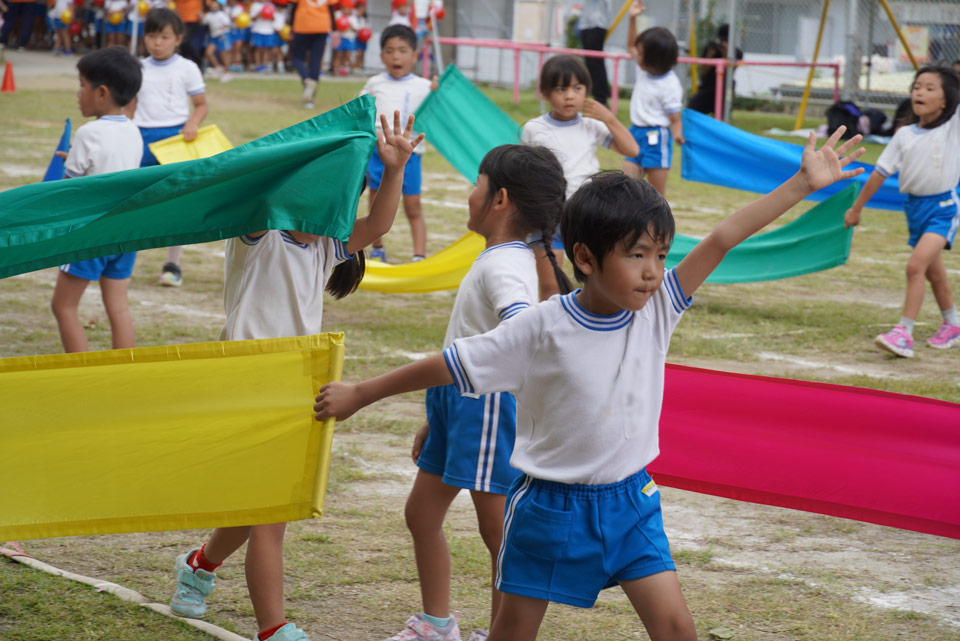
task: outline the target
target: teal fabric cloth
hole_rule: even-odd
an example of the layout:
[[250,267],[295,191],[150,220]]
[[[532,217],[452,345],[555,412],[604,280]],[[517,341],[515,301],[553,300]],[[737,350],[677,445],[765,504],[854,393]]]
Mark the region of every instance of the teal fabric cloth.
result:
[[[828,269],[846,263],[850,252],[853,228],[844,228],[844,212],[851,207],[859,192],[858,183],[850,183],[844,189],[812,208],[794,221],[765,233],[754,235],[730,251],[714,272],[707,279],[707,283],[737,283],[776,280]],[[700,239],[677,234],[666,260],[667,266],[672,267],[679,263]]]
[[479,166],[483,158],[492,148],[505,144],[516,144],[520,142],[521,127],[488,98],[453,65],[449,65],[441,77],[438,88],[431,92],[416,111],[416,129],[426,134],[426,141],[437,149],[452,166],[472,183],[477,179]]
[[347,240],[352,230],[367,162],[376,145],[374,99],[365,95],[341,107],[210,158],[73,179],[33,184],[0,193],[0,277],[97,257],[159,247],[207,242],[268,229],[294,230]]

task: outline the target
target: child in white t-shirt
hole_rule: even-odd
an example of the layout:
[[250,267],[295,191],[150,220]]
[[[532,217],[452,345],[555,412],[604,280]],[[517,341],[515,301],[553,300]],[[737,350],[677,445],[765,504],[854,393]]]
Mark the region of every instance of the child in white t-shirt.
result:
[[[139,62],[122,48],[107,48],[84,56],[78,63],[80,87],[77,97],[82,116],[97,118],[81,126],[75,133],[70,150],[66,156],[65,171],[69,179],[138,168],[144,146],[138,129],[123,113],[123,108],[133,99],[140,87],[142,75]],[[128,285],[136,257],[136,251],[69,263],[60,267],[51,305],[55,316],[65,352],[87,351],[89,347],[83,323],[79,320],[78,307],[81,298],[90,281],[99,281],[104,306],[111,326],[112,348],[118,349],[135,347],[135,334],[127,298]]]
[[[601,146],[610,148],[623,156],[631,157],[640,153],[636,143],[627,130],[605,106],[589,97],[592,82],[589,73],[581,58],[570,55],[557,55],[549,59],[542,68],[539,81],[540,94],[550,102],[550,112],[527,122],[523,128],[521,139],[522,144],[541,145],[551,150],[561,162],[567,183],[568,198],[580,187],[587,178],[601,170],[595,152]],[[554,274],[553,262],[561,263],[563,259],[563,247],[558,231],[544,241],[543,247],[536,250],[541,301],[562,292]],[[547,260],[552,252],[554,260]]]
[[276,29],[274,21],[277,11],[275,5],[271,2],[254,1],[250,6],[249,15],[253,21],[251,27],[251,39],[250,44],[253,48],[253,56],[256,72],[268,72],[270,63],[273,59],[273,50],[276,45]]
[[[159,163],[149,148],[149,144],[179,134],[187,141],[195,140],[199,125],[208,113],[204,82],[199,68],[195,63],[175,53],[185,34],[185,25],[176,12],[164,7],[149,10],[145,20],[144,43],[150,55],[142,60],[143,83],[135,101],[133,121],[139,127],[144,144],[144,152],[141,166],[151,166]],[[169,247],[167,260],[162,269],[159,281],[162,286],[177,287],[183,283],[180,262],[182,247]]]
[[411,26],[410,14],[411,0],[392,0],[391,5],[391,16],[388,23],[388,26],[398,25]]
[[129,8],[130,3],[126,0],[107,0],[104,7],[105,13],[105,18],[103,28],[103,32],[105,37],[104,46],[123,46],[125,43],[127,24],[126,14]]
[[222,82],[227,82],[232,79],[228,70],[231,63],[231,51],[230,32],[233,24],[228,12],[217,0],[207,0],[207,10],[202,19],[203,24],[208,28],[209,39],[205,52],[205,56],[211,66],[213,75],[218,76]]
[[48,24],[52,23],[55,34],[53,49],[54,54],[72,55],[72,51],[71,38],[68,30],[69,24],[63,22],[64,13],[69,11],[72,16],[73,8],[73,2],[70,0],[56,0],[47,12]]
[[[409,618],[405,629],[388,641],[413,640],[459,641],[459,625],[449,606],[450,560],[442,527],[449,506],[461,489],[469,489],[477,512],[481,536],[494,562],[500,547],[506,493],[519,472],[509,465],[516,425],[516,402],[509,393],[462,397],[453,384],[427,389],[426,398],[427,422],[415,436],[412,454],[419,471],[405,507],[406,521],[412,535],[422,597],[422,611]],[[485,238],[486,245],[460,284],[443,344],[449,346],[457,339],[484,333],[537,304],[537,279],[534,255],[528,240],[554,231],[564,197],[564,173],[553,153],[544,148],[505,144],[490,151],[481,162],[476,186],[468,199],[469,211],[467,227]],[[495,619],[500,595],[494,588],[491,621]],[[470,639],[485,637],[486,631],[476,631]]]
[[650,184],[613,171],[596,175],[565,203],[561,219],[562,240],[583,289],[553,298],[482,335],[456,339],[443,352],[355,385],[332,383],[321,388],[314,407],[318,421],[334,416],[342,420],[380,398],[427,387],[454,384],[461,393],[511,392],[517,399],[517,431],[511,465],[522,472],[508,493],[502,544],[498,558],[497,587],[503,594],[488,641],[522,641],[535,638],[549,601],[590,608],[603,588],[621,585],[652,639],[695,641],[697,632],[682,594],[663,527],[657,487],[644,468],[659,454],[658,433],[666,356],[671,336],[695,292],[731,249],[774,220],[812,192],[863,172],[842,170],[864,150],[837,158],[861,139],[858,135],[834,151],[843,128],[817,152],[812,134],[806,145],[800,170],[777,189],[726,218],[673,269],[664,270],[675,227],[669,206]]
[[670,31],[662,27],[653,27],[637,35],[635,18],[644,10],[643,2],[636,0],[628,11],[628,48],[636,61],[636,82],[631,96],[630,111],[631,124],[630,131],[641,149],[636,157],[625,159],[623,172],[633,177],[647,179],[664,198],[673,152],[673,142],[684,143],[681,118],[683,95],[682,86],[673,69],[677,62],[679,50],[675,37]]
[[913,357],[913,329],[924,299],[925,281],[929,281],[942,316],[942,322],[938,330],[926,343],[931,347],[944,350],[960,343],[960,320],[942,255],[944,249],[951,250],[960,224],[960,198],[957,188],[960,171],[960,82],[955,72],[945,67],[922,67],[916,74],[911,91],[911,111],[907,122],[898,129],[878,160],[874,171],[863,187],[855,203],[845,214],[846,226],[856,225],[860,222],[861,210],[889,176],[899,173],[899,189],[906,194],[905,211],[909,233],[908,244],[913,248],[906,269],[907,286],[901,319],[889,332],[877,336],[874,341],[878,347],[901,357]]
[[[221,341],[308,335],[321,333],[324,290],[339,299],[355,290],[364,274],[362,248],[391,228],[400,196],[403,166],[423,137],[411,138],[413,116],[409,118],[405,129],[401,128],[400,115],[395,113],[392,131],[383,116],[377,147],[385,165],[383,188],[368,216],[356,220],[348,241],[294,231],[264,231],[228,240],[225,249],[224,297],[227,321],[220,335]],[[178,584],[170,605],[174,613],[184,617],[202,618],[206,610],[205,600],[214,588],[216,569],[249,539],[245,561],[246,576],[250,592],[259,631],[256,638],[262,641],[308,641],[303,630],[285,620],[283,609],[283,539],[285,523],[248,526],[217,528],[204,545],[192,549],[176,558],[175,570]]]
[[[380,37],[381,59],[387,71],[370,78],[361,90],[360,95],[372,95],[376,100],[377,114],[387,114],[399,109],[402,116],[414,113],[432,89],[438,85],[435,77],[432,82],[413,74],[417,56],[417,37],[411,28],[401,25],[395,25],[385,28]],[[403,195],[404,212],[410,225],[413,244],[413,261],[422,260],[426,254],[426,224],[423,217],[420,197],[421,189],[421,159],[422,149],[418,149],[404,169]],[[379,187],[382,165],[375,152],[369,162],[367,175],[371,204]],[[378,239],[373,244],[370,255],[371,259],[387,260],[382,240]]]

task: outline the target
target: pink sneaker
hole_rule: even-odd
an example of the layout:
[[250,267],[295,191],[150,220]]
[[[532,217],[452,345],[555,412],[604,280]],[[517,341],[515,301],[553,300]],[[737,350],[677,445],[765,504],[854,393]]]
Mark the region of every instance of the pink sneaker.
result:
[[461,641],[458,624],[459,612],[454,612],[452,624],[446,629],[438,629],[423,619],[420,613],[415,614],[407,620],[405,629],[396,635],[385,641]]
[[874,340],[875,345],[898,356],[909,358],[914,356],[913,345],[913,339],[903,326],[897,325],[892,330],[885,334],[878,335]]
[[960,344],[960,326],[955,325],[951,325],[947,322],[943,322],[937,332],[932,337],[928,339],[927,344],[931,347],[939,349],[947,349],[957,344]]

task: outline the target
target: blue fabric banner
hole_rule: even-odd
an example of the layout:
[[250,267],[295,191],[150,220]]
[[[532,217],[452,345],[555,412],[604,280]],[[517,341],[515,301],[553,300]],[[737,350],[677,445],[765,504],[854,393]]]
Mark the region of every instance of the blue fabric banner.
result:
[[[65,179],[65,159],[54,153],[43,179],[42,182]],[[71,137],[71,121],[68,117],[65,122],[65,127],[55,152],[69,152]]]
[[[682,175],[684,179],[760,193],[772,191],[797,171],[804,146],[754,135],[695,111],[685,109],[682,114],[684,136],[687,142],[682,147]],[[866,206],[878,209],[902,211],[906,195],[900,193],[897,176],[889,177]],[[850,182],[840,181],[809,196],[808,200],[823,201],[844,189]],[[874,168],[871,164],[853,162],[846,169],[863,167],[866,172],[850,180],[863,184],[869,177]]]

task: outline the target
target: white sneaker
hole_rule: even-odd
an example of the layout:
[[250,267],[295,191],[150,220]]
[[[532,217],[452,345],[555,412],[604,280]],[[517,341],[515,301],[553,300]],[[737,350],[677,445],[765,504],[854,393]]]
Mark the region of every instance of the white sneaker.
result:
[[223,73],[224,74],[220,77],[220,81],[224,83],[229,82],[233,79],[233,77],[229,71],[227,71]]
[[301,97],[301,102],[305,108],[313,108],[313,103],[317,85],[317,81],[309,78],[304,81],[304,85]]
[[451,624],[445,629],[436,628],[422,618],[422,613],[418,613],[410,617],[406,623],[406,628],[385,641],[461,641],[458,624],[459,612],[453,612]]

